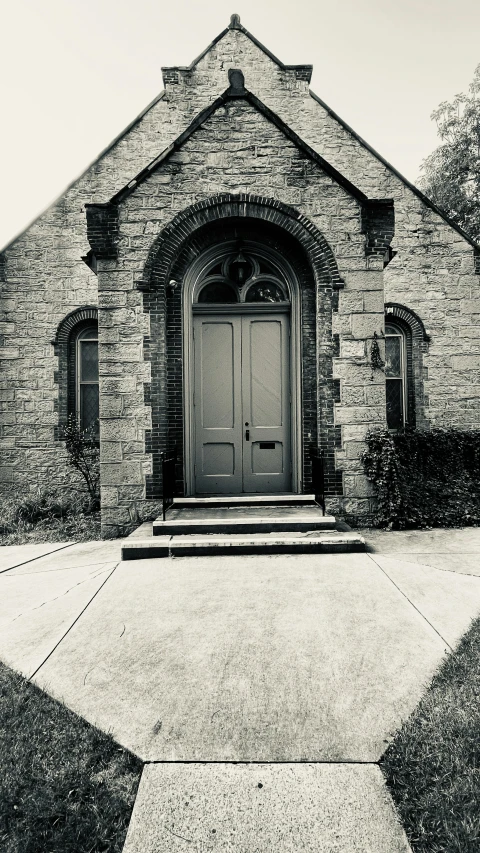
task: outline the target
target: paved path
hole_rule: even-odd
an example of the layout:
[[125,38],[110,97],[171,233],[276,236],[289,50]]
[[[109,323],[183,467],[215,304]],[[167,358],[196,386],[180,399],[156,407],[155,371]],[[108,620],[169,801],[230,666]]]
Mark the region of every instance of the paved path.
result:
[[0,658],[149,762],[144,772],[125,848],[127,853],[171,850],[174,836],[176,849],[246,850],[364,851],[398,853],[409,849],[385,790],[377,762],[396,729],[411,712],[446,651],[454,646],[480,611],[480,529],[402,533],[367,532],[368,554],[168,559],[120,563],[120,542],[0,548]]

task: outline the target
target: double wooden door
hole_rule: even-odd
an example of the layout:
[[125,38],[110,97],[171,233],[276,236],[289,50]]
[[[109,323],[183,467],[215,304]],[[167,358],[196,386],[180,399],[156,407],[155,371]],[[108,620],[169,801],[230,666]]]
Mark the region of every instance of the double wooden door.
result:
[[194,316],[194,452],[195,490],[197,494],[277,493],[291,491],[290,333],[288,313],[259,312],[242,314],[200,314]]

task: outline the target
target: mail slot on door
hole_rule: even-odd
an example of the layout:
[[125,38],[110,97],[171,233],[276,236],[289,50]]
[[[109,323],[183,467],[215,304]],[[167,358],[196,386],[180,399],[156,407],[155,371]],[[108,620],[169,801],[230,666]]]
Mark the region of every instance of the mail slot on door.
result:
[[275,448],[275,442],[260,442],[259,445],[260,449],[265,450],[274,450]]

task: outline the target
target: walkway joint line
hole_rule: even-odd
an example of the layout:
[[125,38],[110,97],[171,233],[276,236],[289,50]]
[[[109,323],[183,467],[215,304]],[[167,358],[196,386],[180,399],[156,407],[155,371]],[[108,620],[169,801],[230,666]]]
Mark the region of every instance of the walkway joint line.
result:
[[120,560],[114,567],[103,582],[72,623],[42,662],[29,677],[29,681],[33,679],[48,660],[53,654],[87,609],[95,598],[103,588],[120,564]]
[[143,766],[158,765],[218,765],[222,766],[231,765],[265,765],[274,766],[290,765],[300,766],[308,764],[323,765],[345,765],[380,766],[380,759],[376,761],[348,759],[340,760],[318,760],[314,759],[300,760],[253,760],[217,760],[187,759],[171,760],[152,759],[143,761]]
[[72,542],[62,546],[49,552],[30,559],[10,567],[6,569],[0,570],[0,574],[2,574],[27,564],[31,562],[35,561],[59,552],[80,543],[76,542]]
[[374,558],[370,552],[366,555],[369,556],[378,568],[382,571],[385,576],[405,598],[409,603],[419,614],[422,618],[448,647],[453,652],[453,648],[450,644],[440,633],[437,629],[411,600],[406,594]]

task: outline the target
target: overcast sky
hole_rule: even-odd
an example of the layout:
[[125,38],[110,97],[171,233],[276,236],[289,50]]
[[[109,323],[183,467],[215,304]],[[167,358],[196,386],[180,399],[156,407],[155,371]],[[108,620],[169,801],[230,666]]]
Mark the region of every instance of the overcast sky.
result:
[[294,0],[242,0],[234,5],[223,0],[73,0],[16,0],[3,6],[0,75],[2,90],[2,127],[0,138],[2,161],[2,189],[0,207],[0,247],[8,242],[45,208],[162,89],[161,65],[188,65],[227,24],[233,11],[240,14],[242,24],[285,63],[313,63],[312,89],[411,181],[417,181],[422,160],[437,146],[436,128],[429,115],[442,102],[467,89],[480,58],[480,0]]

